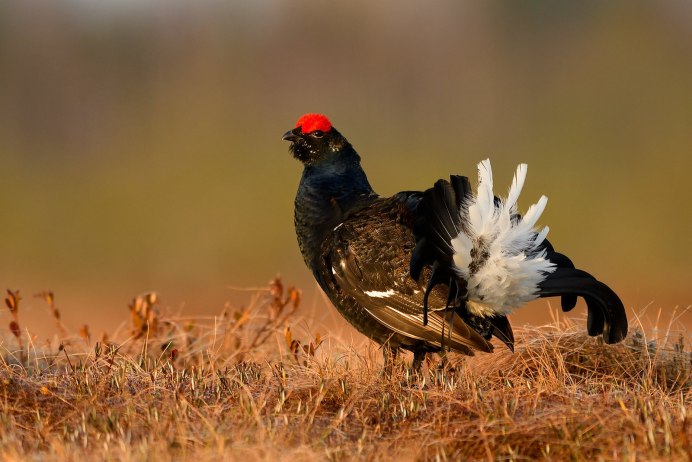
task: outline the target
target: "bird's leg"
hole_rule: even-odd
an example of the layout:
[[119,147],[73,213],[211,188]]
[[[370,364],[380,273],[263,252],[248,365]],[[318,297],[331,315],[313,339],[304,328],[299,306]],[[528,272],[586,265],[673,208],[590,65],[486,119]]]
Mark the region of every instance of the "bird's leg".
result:
[[426,352],[422,351],[415,351],[411,369],[413,373],[420,373],[422,369],[422,364],[426,357]]
[[456,367],[450,362],[449,353],[448,351],[440,351],[439,354],[440,360],[437,367],[436,373],[437,379],[440,383],[444,382],[444,378],[449,374],[455,373]]
[[427,353],[423,351],[414,351],[414,357],[410,368],[407,369],[404,379],[401,384],[407,387],[421,388],[425,387],[425,378],[422,373],[422,365],[427,356]]
[[393,372],[394,364],[397,358],[398,354],[398,348],[393,347],[388,343],[384,343],[382,349],[383,349],[384,367],[384,371],[385,375],[391,377]]

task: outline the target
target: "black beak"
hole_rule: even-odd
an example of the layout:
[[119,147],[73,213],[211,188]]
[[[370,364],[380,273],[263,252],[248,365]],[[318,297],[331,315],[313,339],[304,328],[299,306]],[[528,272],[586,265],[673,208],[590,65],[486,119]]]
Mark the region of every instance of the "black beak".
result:
[[296,129],[287,132],[283,135],[282,140],[293,142],[294,142],[301,137],[296,133],[295,132]]

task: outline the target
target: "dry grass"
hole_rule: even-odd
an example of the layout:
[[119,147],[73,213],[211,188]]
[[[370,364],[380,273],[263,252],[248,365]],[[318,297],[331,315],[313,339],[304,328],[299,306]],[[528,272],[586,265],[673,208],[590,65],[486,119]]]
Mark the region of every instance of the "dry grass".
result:
[[12,336],[3,341],[0,368],[0,456],[5,460],[199,460],[522,460],[689,460],[692,450],[691,406],[692,363],[684,339],[652,341],[637,331],[622,344],[608,347],[585,335],[582,328],[559,322],[547,327],[520,329],[517,333],[517,351],[513,354],[500,347],[496,353],[465,359],[456,357],[442,370],[434,360],[428,361],[421,376],[410,376],[403,365],[391,378],[381,374],[380,353],[374,345],[361,350],[322,342],[297,328],[300,293],[275,282],[269,290],[258,292],[247,308],[234,311],[229,308],[212,320],[189,320],[168,316],[158,310],[156,294],[144,294],[131,302],[131,329],[93,343],[86,326],[71,337],[62,326],[52,295],[42,294],[59,326],[54,345],[35,345],[19,327],[21,309],[18,294],[8,294],[8,306],[12,308]]

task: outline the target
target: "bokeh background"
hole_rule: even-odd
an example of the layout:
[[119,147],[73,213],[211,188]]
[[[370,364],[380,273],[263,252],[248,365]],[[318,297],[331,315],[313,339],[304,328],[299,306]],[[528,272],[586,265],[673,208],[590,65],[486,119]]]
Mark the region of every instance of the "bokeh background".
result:
[[[551,239],[561,251],[617,289],[629,309],[655,319],[660,308],[664,317],[692,303],[691,187],[692,147],[692,3],[681,1],[570,2],[566,1],[488,2],[457,1],[209,1],[65,0],[60,2],[0,1],[0,287],[22,290],[24,324],[36,330],[51,324],[43,303],[30,295],[51,288],[68,326],[88,323],[94,331],[126,320],[129,298],[146,290],[158,290],[166,306],[190,316],[218,313],[225,303],[245,304],[250,294],[230,287],[261,287],[277,273],[302,289],[314,322],[329,321],[349,333],[320,295],[297,250],[292,221],[293,198],[301,170],[280,137],[303,112],[324,112],[360,151],[372,185],[384,196],[406,189],[422,189],[453,172],[475,175],[475,163],[491,156],[498,184],[508,184],[515,164],[527,161],[530,167],[523,205],[545,193],[551,200],[541,223],[551,224]],[[518,322],[545,321],[545,300],[517,315]],[[0,328],[5,329],[8,313],[0,313]]]

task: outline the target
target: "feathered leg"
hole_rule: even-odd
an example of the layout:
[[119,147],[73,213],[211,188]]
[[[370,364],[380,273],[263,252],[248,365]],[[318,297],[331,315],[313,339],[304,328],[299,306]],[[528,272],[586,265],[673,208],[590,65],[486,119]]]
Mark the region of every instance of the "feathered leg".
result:
[[426,357],[426,353],[423,351],[415,351],[413,360],[411,368],[414,373],[420,373],[422,369],[422,364]]

